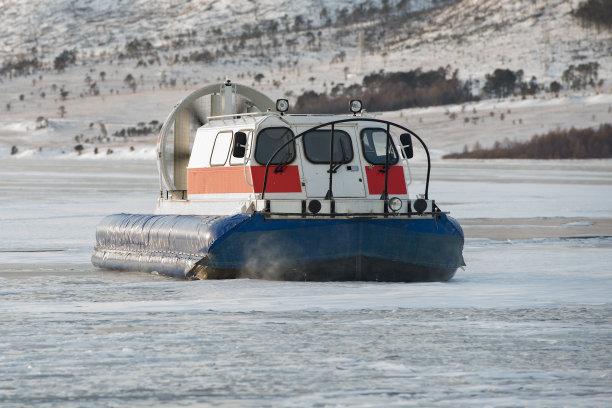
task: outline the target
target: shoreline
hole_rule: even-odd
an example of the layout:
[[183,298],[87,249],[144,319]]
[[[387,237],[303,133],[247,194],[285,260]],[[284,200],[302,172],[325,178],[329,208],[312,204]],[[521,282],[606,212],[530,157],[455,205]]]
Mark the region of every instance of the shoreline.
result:
[[465,237],[469,239],[476,238],[482,238],[500,241],[546,238],[580,238],[603,237],[612,237],[612,218],[552,217],[548,218],[477,218],[457,219],[464,230]]

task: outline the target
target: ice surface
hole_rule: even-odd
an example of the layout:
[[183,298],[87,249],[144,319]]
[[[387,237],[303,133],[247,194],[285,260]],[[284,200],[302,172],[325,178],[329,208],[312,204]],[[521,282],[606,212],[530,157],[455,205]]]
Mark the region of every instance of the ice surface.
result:
[[[42,7],[40,2],[8,0],[2,6],[13,24],[2,24],[0,53],[10,59],[34,46],[44,51],[47,63],[64,49],[76,48],[96,56],[95,66],[75,66],[63,73],[48,70],[35,86],[30,75],[2,81],[0,129],[0,331],[0,407],[289,406],[449,406],[612,406],[612,245],[610,237],[612,161],[441,161],[442,155],[479,142],[484,148],[499,140],[524,140],[557,128],[590,127],[611,121],[609,32],[580,27],[570,13],[578,1],[465,2],[408,25],[421,35],[382,39],[379,51],[364,58],[357,50],[357,35],[345,37],[340,46],[332,30],[322,29],[323,51],[286,50],[266,65],[248,55],[218,64],[156,65],[135,70],[133,63],[117,64],[98,56],[107,49],[111,55],[133,38],[155,38],[195,27],[203,32],[218,23],[222,28],[303,13],[302,2],[257,1],[238,11],[232,1],[54,1]],[[171,107],[197,85],[218,81],[228,70],[249,80],[258,71],[266,76],[258,88],[274,98],[307,90],[328,91],[327,83],[359,83],[367,73],[435,69],[450,62],[462,79],[481,79],[496,68],[522,69],[545,84],[558,79],[570,63],[599,61],[603,89],[522,99],[486,100],[474,103],[385,113],[382,118],[401,122],[425,138],[435,159],[430,194],[440,207],[465,223],[467,267],[448,283],[309,283],[254,281],[180,281],[152,274],[106,272],[89,265],[97,222],[113,212],[152,212],[159,191],[154,162],[156,135],[100,144],[98,156],[89,143],[80,157],[75,151],[75,134],[90,138],[100,135],[99,122],[105,123],[110,133],[146,121],[163,119]],[[101,70],[109,73],[99,96],[81,96],[86,75],[96,77]],[[416,151],[412,194],[423,192],[424,154]],[[128,72],[143,76],[137,92],[128,92],[123,81]],[[313,0],[314,10],[326,6],[331,15],[346,2]],[[186,88],[159,88],[161,74],[185,83]],[[347,52],[346,62],[330,65],[332,53]],[[275,69],[277,62],[298,61],[296,68]],[[70,91],[67,101],[58,101],[56,86]],[[38,115],[49,119],[49,127],[35,130]],[[287,77],[279,88],[270,79]],[[20,149],[16,157],[9,157],[13,145]],[[67,114],[60,119],[59,105],[65,106]],[[410,2],[420,8],[430,1]],[[315,26],[321,14],[311,14]]]
[[[0,405],[13,407],[188,406],[380,406],[610,406],[612,315],[612,240],[609,236],[557,238],[554,231],[596,228],[602,219],[535,219],[490,218],[481,228],[496,230],[492,225],[529,232],[532,223],[546,229],[552,237],[504,241],[469,237],[479,220],[470,220],[464,255],[468,266],[449,282],[408,284],[363,282],[281,282],[250,280],[183,281],[152,274],[100,271],[88,263],[97,222],[109,212],[152,212],[159,185],[152,161],[101,160],[40,160],[11,158],[0,163],[3,196],[0,209]],[[573,173],[562,163],[539,162],[515,164],[514,183],[499,182],[509,171],[498,163],[455,162],[441,166],[431,189],[444,198],[447,193],[460,202],[447,204],[460,218],[478,214],[507,217],[502,189],[516,189],[537,202],[546,203],[552,213],[563,215],[567,197],[562,187],[538,192],[552,179],[567,188],[581,187],[591,203],[606,203],[609,164],[589,161]],[[471,178],[485,170],[486,180],[474,183]],[[567,185],[565,179],[577,178],[581,181]]]
[[[450,406],[604,406],[610,403],[610,338],[612,330],[610,305],[570,304],[506,307],[504,297],[524,298],[529,283],[505,286],[510,279],[495,280],[493,275],[481,289],[497,288],[471,302],[474,294],[465,280],[448,286],[447,297],[465,299],[466,307],[450,307],[433,284],[324,284],[247,281],[195,282],[175,281],[152,276],[94,273],[81,268],[45,271],[50,276],[11,278],[2,296],[9,302],[1,305],[0,334],[9,341],[0,344],[0,369],[5,373],[0,380],[0,402],[8,406],[199,406],[209,404],[221,406]],[[494,307],[482,307],[482,297],[497,298],[502,291],[502,300]],[[396,301],[414,295],[414,302]]]

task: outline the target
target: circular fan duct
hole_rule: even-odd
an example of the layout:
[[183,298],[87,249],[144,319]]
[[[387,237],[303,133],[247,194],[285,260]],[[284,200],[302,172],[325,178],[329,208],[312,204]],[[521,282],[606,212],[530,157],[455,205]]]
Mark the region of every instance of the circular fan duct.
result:
[[158,155],[158,168],[160,176],[160,188],[163,196],[170,195],[174,198],[182,199],[186,198],[187,182],[187,167],[189,160],[191,148],[197,129],[208,122],[209,118],[213,116],[228,115],[251,112],[262,112],[275,109],[275,102],[264,94],[248,86],[232,83],[228,80],[224,83],[211,84],[198,89],[179,102],[170,113],[163,125],[159,135],[157,151]]

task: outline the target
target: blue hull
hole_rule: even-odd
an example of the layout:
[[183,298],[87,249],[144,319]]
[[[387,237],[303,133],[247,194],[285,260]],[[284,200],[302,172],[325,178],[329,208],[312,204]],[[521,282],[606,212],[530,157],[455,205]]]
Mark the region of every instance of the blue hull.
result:
[[97,243],[92,260],[95,266],[114,269],[154,271],[180,277],[210,279],[247,277],[265,279],[326,281],[330,280],[411,281],[445,281],[452,278],[457,268],[464,265],[462,254],[464,238],[461,228],[454,219],[443,214],[433,218],[395,218],[309,219],[265,218],[261,213],[221,217],[138,215],[119,214],[105,218],[97,229]]

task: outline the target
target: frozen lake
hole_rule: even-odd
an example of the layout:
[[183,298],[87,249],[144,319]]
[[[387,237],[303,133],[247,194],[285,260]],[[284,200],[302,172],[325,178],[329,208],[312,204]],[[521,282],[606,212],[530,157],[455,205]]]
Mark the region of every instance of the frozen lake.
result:
[[612,406],[612,161],[520,162],[445,161],[434,164],[431,194],[439,205],[463,222],[467,238],[464,254],[468,266],[449,282],[413,284],[347,282],[333,283],[306,283],[245,280],[223,281],[182,281],[149,274],[100,271],[88,264],[98,221],[113,212],[153,212],[158,190],[156,164],[148,161],[109,160],[15,159],[5,157],[0,164],[3,198],[0,209],[0,407],[215,406],[548,406]]

